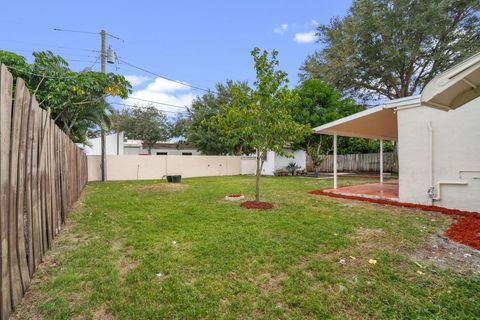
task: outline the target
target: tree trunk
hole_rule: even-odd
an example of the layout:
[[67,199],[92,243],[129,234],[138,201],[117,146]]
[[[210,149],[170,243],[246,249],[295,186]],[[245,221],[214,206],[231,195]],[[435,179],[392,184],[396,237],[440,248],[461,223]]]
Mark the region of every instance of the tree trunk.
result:
[[261,168],[260,163],[261,159],[260,154],[260,152],[257,148],[256,155],[256,186],[255,197],[255,201],[258,202],[260,201],[260,180]]

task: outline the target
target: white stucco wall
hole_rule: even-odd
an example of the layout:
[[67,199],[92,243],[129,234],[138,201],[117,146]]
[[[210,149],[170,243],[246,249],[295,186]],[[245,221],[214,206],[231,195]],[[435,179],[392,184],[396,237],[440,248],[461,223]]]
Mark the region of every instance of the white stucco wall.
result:
[[[101,138],[100,137],[96,138],[90,139],[88,141],[91,146],[83,145],[79,146],[85,151],[86,155],[101,155]],[[107,135],[105,140],[106,144],[106,149],[107,155],[117,155],[117,133]],[[118,135],[119,146],[118,150],[120,155],[124,155],[124,146],[123,141],[124,137],[124,133],[120,132]]]
[[[262,171],[262,175],[274,175],[275,170],[281,169],[286,167],[289,163],[293,161],[302,169],[306,168],[306,151],[293,151],[289,149],[285,149],[286,152],[292,156],[290,157],[281,156],[270,150],[267,154],[267,158],[263,165]],[[242,174],[255,174],[256,166],[255,155],[249,155],[251,156],[242,157]]]
[[[132,155],[123,155],[119,156],[113,155],[107,157],[107,180],[138,180],[161,179],[166,175],[181,175],[185,178],[192,177],[213,176],[237,175],[241,174],[241,157],[233,156],[182,156]],[[97,181],[101,179],[100,160],[101,156],[87,156],[88,168],[88,177],[89,181]]]
[[[442,185],[441,190],[441,200],[433,202],[435,205],[463,210],[480,212],[480,180],[473,177],[480,177],[480,98],[477,99],[455,110],[447,112],[427,107],[421,107],[398,110],[399,158],[399,174],[400,184],[399,195],[400,201],[424,204],[431,204],[431,200],[428,196],[427,191],[430,186],[429,175],[430,166],[429,149],[429,136],[428,124],[430,120],[433,128],[433,178],[436,189],[438,181],[466,181],[469,185]],[[465,172],[459,177],[459,170],[478,170],[478,172]]]
[[268,151],[266,160],[264,161],[262,169],[262,175],[273,175],[275,168],[275,164],[277,155],[272,151]]
[[300,168],[301,169],[305,169],[306,165],[306,152],[301,150],[294,151],[292,150],[284,150],[288,153],[293,157],[286,157],[278,155],[277,155],[275,163],[275,169],[285,168],[290,162],[295,162]]
[[241,174],[244,175],[255,175],[256,169],[256,158],[254,157],[245,156],[241,157]]

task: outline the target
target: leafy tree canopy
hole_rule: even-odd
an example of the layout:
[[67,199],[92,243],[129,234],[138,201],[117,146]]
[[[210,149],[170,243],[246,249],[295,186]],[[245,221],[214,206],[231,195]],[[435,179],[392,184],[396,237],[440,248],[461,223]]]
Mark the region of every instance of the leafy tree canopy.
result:
[[186,118],[178,119],[176,125],[176,136],[183,135],[188,143],[194,145],[202,154],[213,155],[239,155],[253,152],[242,136],[238,136],[227,141],[221,137],[224,135],[222,130],[216,127],[209,125],[211,118],[226,113],[226,107],[231,106],[234,98],[234,91],[238,91],[243,94],[247,94],[249,90],[247,82],[235,82],[227,79],[226,83],[216,83],[215,92],[209,92],[200,97],[198,97],[192,102],[192,106],[188,110],[188,115]]
[[301,77],[306,78],[319,78],[333,85],[343,93],[366,99],[385,97],[389,99],[401,98],[418,93],[434,76],[476,52],[480,49],[480,2],[476,0],[456,0],[442,1],[420,0],[416,1],[406,0],[355,0],[348,14],[343,18],[333,18],[329,25],[318,26],[317,34],[324,48],[307,58],[302,68]]
[[[294,91],[298,95],[298,99],[291,105],[293,118],[299,123],[305,124],[313,128],[341,118],[364,110],[364,107],[356,103],[352,98],[342,99],[332,86],[324,83],[318,79],[309,79],[302,82]],[[333,140],[331,136],[321,135],[310,133],[303,139],[297,142],[293,145],[295,149],[305,150],[312,159],[314,166],[319,166],[326,157],[326,155],[332,152]],[[343,137],[339,137],[337,143],[338,154],[379,152],[379,142],[369,139]],[[388,141],[385,146],[386,151],[392,151],[392,144]]]
[[105,101],[106,96],[118,96],[125,99],[131,91],[131,87],[128,81],[122,76],[111,73],[105,74],[88,70],[80,72],[75,72],[69,69],[67,61],[49,51],[33,53],[34,59],[33,64],[28,64],[25,58],[14,53],[0,50],[0,62],[6,65],[15,78],[20,77],[25,80],[26,84],[43,109],[50,109],[52,117],[58,126],[64,130],[75,142],[85,142],[87,138],[87,133],[101,125],[108,125],[112,109]]
[[[324,83],[318,79],[306,79],[294,90],[299,98],[292,106],[292,113],[293,117],[297,122],[308,125],[313,128],[364,110],[364,107],[355,102],[352,98],[342,98],[335,90],[332,86]],[[369,139],[358,138],[338,137],[338,154],[364,153],[377,152],[379,148],[379,142]],[[327,136],[312,134],[308,135],[302,140],[293,145],[296,149],[309,150],[313,147],[316,151],[320,143],[319,153],[326,154],[331,151],[332,145],[332,138]],[[392,151],[392,143],[386,143],[385,147],[385,151]]]
[[288,81],[286,73],[278,69],[279,62],[277,58],[278,52],[274,51],[269,55],[267,51],[262,51],[258,48],[254,48],[251,53],[254,61],[254,66],[256,73],[256,79],[254,83],[254,88],[243,88],[239,85],[234,85],[231,90],[233,99],[230,103],[222,106],[223,112],[213,117],[210,121],[210,125],[221,133],[220,137],[223,142],[230,145],[239,140],[248,142],[249,146],[255,149],[257,162],[256,171],[256,202],[260,200],[260,178],[266,153],[270,150],[280,154],[285,154],[284,147],[288,144],[301,140],[309,132],[310,128],[295,121],[291,114],[290,106],[298,99],[298,95],[287,88]]
[[123,110],[119,115],[120,123],[120,130],[124,131],[126,136],[130,139],[142,140],[143,144],[147,146],[149,154],[151,153],[151,148],[155,143],[160,142],[167,141],[170,137],[171,126],[167,120],[167,118],[163,113],[153,106],[149,106],[145,107],[135,107]]

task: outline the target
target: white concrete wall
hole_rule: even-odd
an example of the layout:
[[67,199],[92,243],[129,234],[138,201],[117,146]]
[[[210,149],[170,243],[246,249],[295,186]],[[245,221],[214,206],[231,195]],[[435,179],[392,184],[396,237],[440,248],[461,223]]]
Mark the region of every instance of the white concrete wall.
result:
[[[292,157],[281,156],[270,150],[267,154],[267,158],[263,165],[262,171],[262,175],[274,175],[275,170],[279,169],[284,168],[291,162],[295,162],[302,169],[306,168],[306,151],[293,151],[287,148],[285,151]],[[255,174],[256,168],[256,163],[254,154],[249,156],[242,158],[242,174]]]
[[278,155],[274,154],[276,153],[272,151],[268,151],[266,160],[264,161],[262,169],[262,175],[272,175],[274,174],[276,159]]
[[[88,141],[91,146],[83,145],[79,146],[85,151],[86,155],[101,155],[101,138],[100,137],[96,138],[90,139]],[[117,155],[117,133],[107,135],[105,140],[106,144],[106,149],[107,155]],[[119,146],[118,150],[120,155],[124,155],[123,141],[124,137],[124,133],[120,132],[118,135]]]
[[[427,107],[422,107],[398,110],[399,144],[399,171],[400,186],[399,193],[400,201],[424,204],[432,204],[426,192],[430,186],[429,175],[430,166],[429,155],[429,133],[427,125],[430,120],[433,128],[433,169],[434,185],[437,189],[438,181],[466,181],[469,185],[445,185],[441,187],[441,200],[433,202],[439,206],[470,211],[480,212],[480,180],[473,177],[480,177],[480,97],[456,110],[447,112]],[[478,172],[462,173],[459,179],[459,170],[478,170]]]
[[301,150],[294,151],[292,150],[284,150],[293,157],[286,157],[278,155],[276,156],[275,163],[275,169],[279,169],[284,168],[291,162],[295,162],[300,168],[301,169],[305,169],[306,167],[306,152]]
[[256,169],[256,158],[254,157],[245,156],[241,158],[241,174],[244,175],[255,175]]
[[[166,175],[182,175],[182,177],[218,176],[233,175],[238,175],[242,173],[241,164],[241,157],[227,156],[167,156],[145,155],[123,155],[121,156],[107,156],[107,180],[139,180],[160,179]],[[88,156],[88,175],[89,181],[97,181],[101,179],[100,160],[100,156]]]

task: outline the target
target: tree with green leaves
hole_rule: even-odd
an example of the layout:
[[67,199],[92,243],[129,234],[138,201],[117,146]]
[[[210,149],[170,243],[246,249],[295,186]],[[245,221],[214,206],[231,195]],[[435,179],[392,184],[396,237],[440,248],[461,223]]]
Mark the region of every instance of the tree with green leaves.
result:
[[480,50],[480,2],[476,0],[456,0],[442,1],[420,0],[416,1],[406,0],[354,0],[349,12],[345,17],[332,19],[328,25],[318,26],[317,33],[323,48],[307,58],[302,68],[302,78],[319,78],[334,86],[344,94],[348,94],[364,99],[384,98],[393,99],[409,96],[419,93],[434,76]]
[[233,93],[232,89],[239,90],[245,94],[248,92],[249,88],[246,81],[235,82],[228,79],[225,83],[217,83],[214,92],[210,91],[203,95],[196,98],[189,109],[187,117],[181,118],[176,121],[176,135],[179,136],[183,135],[187,143],[195,146],[202,154],[211,155],[239,155],[254,152],[248,145],[248,141],[243,140],[240,136],[235,139],[226,140],[222,139],[223,132],[217,128],[209,125],[210,119],[221,114],[226,112],[224,107],[231,105],[233,98]]
[[[364,107],[358,104],[351,98],[343,98],[336,92],[334,88],[318,79],[307,79],[299,84],[294,90],[299,98],[291,105],[292,117],[299,123],[309,125],[313,128],[364,110]],[[294,144],[295,149],[305,150],[312,160],[316,172],[317,167],[325,160],[327,155],[332,152],[332,148],[333,142],[331,136],[319,135],[312,132],[303,139]],[[338,154],[360,153],[377,152],[379,148],[379,143],[369,139],[357,138],[339,137],[338,142]],[[391,150],[391,143],[385,145],[385,151]]]
[[149,155],[151,153],[151,149],[154,144],[158,142],[162,142],[168,140],[170,137],[171,126],[167,120],[167,116],[152,105],[144,107],[134,107],[123,110],[119,115],[120,130],[124,131],[126,136],[131,139],[142,140],[143,144],[147,146]]
[[41,108],[50,110],[51,116],[59,127],[75,142],[85,143],[89,132],[101,125],[108,125],[113,110],[105,99],[109,96],[117,96],[125,99],[131,91],[131,87],[128,81],[122,76],[111,73],[105,74],[88,70],[80,72],[75,72],[69,69],[67,61],[49,51],[33,53],[34,59],[33,64],[28,64],[25,58],[14,53],[0,50],[0,62],[7,66],[15,78],[20,77],[25,80],[26,84],[30,91],[36,98]]
[[284,147],[288,144],[300,140],[309,132],[310,128],[296,122],[292,116],[289,106],[295,102],[298,96],[287,87],[288,80],[286,73],[278,69],[279,62],[277,58],[278,52],[274,50],[270,55],[265,51],[255,48],[251,52],[254,62],[254,66],[256,73],[256,79],[254,83],[254,88],[243,89],[238,85],[232,86],[232,101],[228,104],[223,106],[223,112],[211,119],[210,125],[221,133],[220,137],[224,143],[231,144],[236,140],[248,141],[249,146],[256,150],[256,187],[255,198],[256,202],[260,202],[260,177],[268,150],[285,155]]

